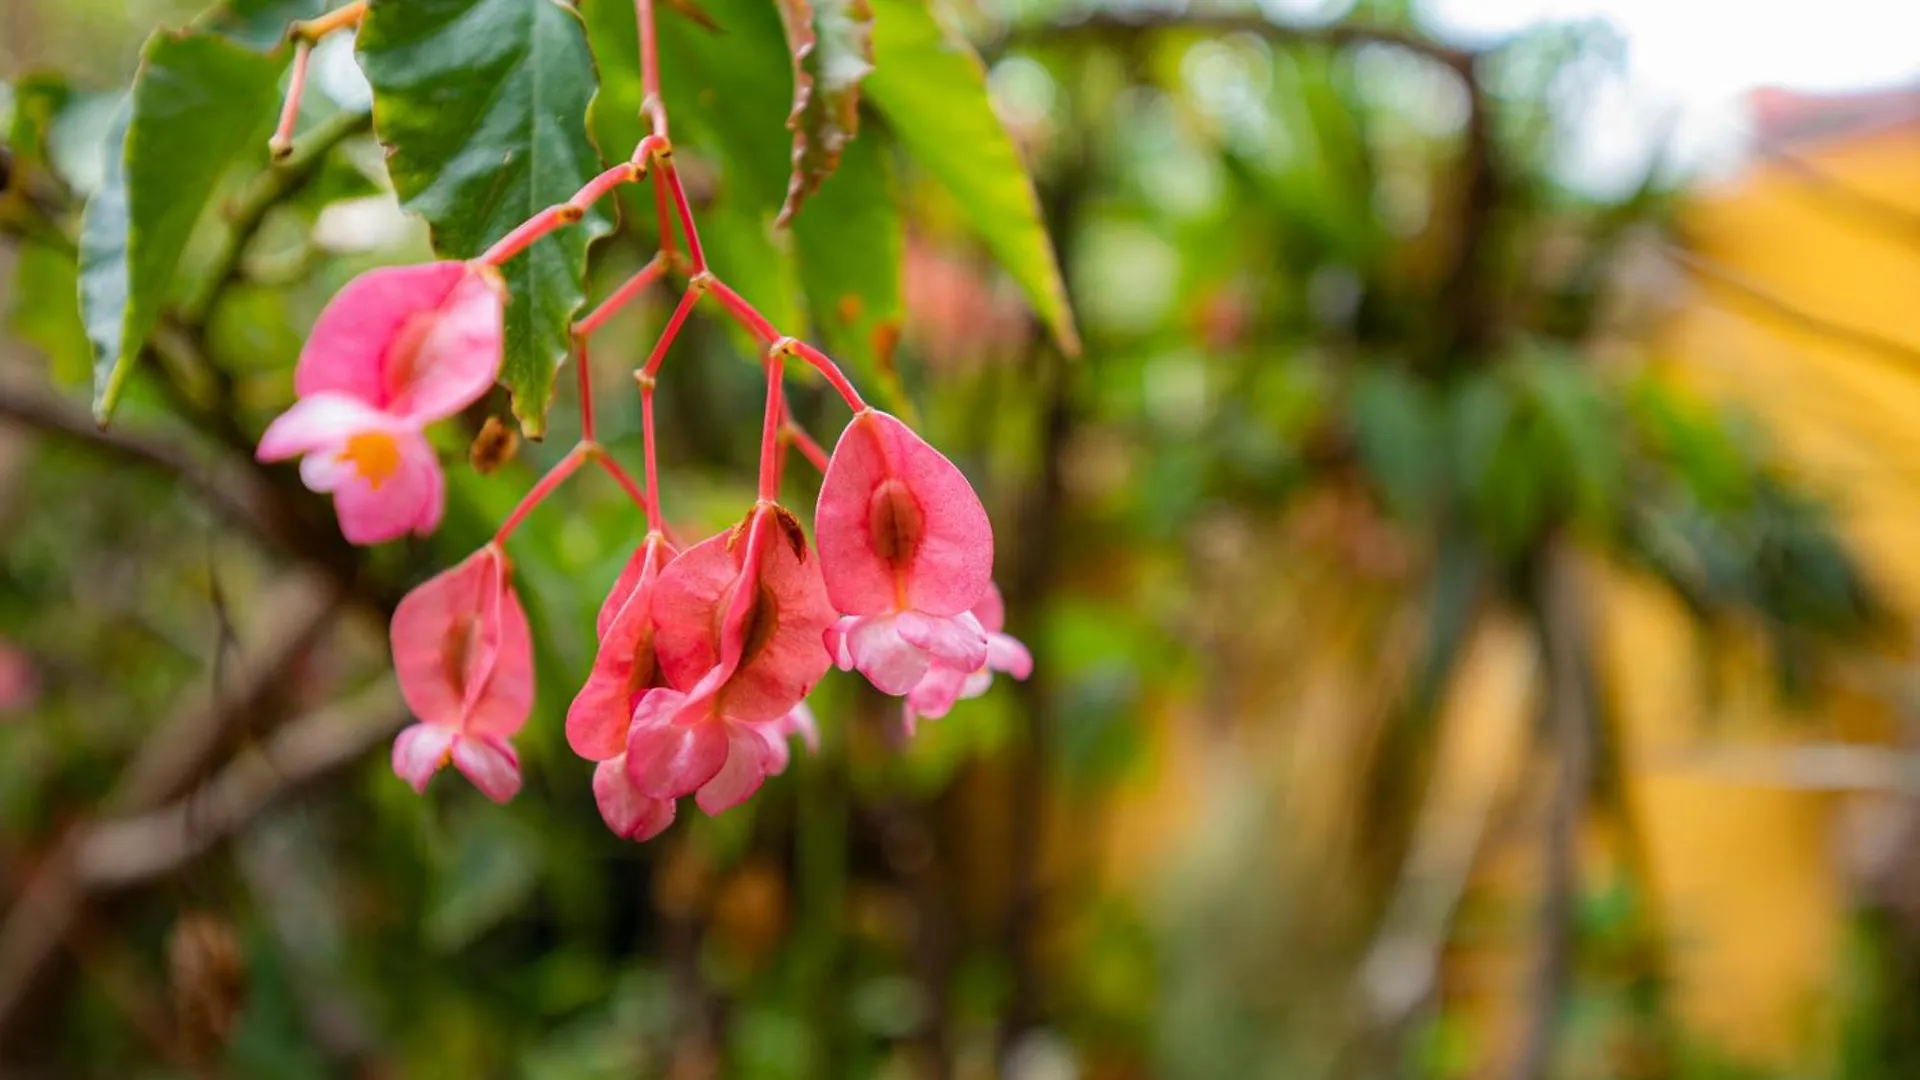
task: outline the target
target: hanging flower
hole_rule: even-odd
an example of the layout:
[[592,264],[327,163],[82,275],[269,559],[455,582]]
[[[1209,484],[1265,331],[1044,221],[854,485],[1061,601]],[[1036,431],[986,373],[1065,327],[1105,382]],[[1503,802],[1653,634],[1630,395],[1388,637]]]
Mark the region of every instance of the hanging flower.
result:
[[423,430],[428,424],[454,415],[485,393],[495,380],[501,359],[505,288],[496,270],[478,264],[451,261],[374,270],[350,282],[324,309],[303,351],[295,374],[296,403],[266,428],[256,453],[263,462],[303,456],[300,475],[310,489],[333,494],[342,532],[351,543],[371,544],[436,529],[445,507],[444,475]]
[[458,565],[425,582],[402,599],[392,619],[391,640],[397,677],[405,700],[419,722],[402,731],[393,748],[393,771],[420,792],[449,760],[492,800],[505,803],[517,792],[521,783],[517,756],[509,740],[525,724],[532,707],[534,688],[531,644],[526,616],[511,586],[508,562],[499,548],[490,544]]
[[899,696],[917,687],[935,663],[964,672],[974,671],[987,659],[987,633],[970,610],[990,587],[993,555],[992,527],[977,496],[957,467],[893,416],[869,409],[856,415],[840,438],[822,483],[816,516],[822,571],[830,599],[843,615],[825,641],[842,669],[857,668],[882,691]]
[[786,736],[811,729],[811,714],[795,711],[831,663],[820,642],[833,617],[817,567],[798,523],[782,508],[762,502],[742,525],[689,548],[661,574],[653,599],[656,632],[655,654],[667,684],[646,692],[635,710],[626,750],[629,775],[638,789],[661,799],[695,793],[701,809],[712,815],[739,803],[787,764]]

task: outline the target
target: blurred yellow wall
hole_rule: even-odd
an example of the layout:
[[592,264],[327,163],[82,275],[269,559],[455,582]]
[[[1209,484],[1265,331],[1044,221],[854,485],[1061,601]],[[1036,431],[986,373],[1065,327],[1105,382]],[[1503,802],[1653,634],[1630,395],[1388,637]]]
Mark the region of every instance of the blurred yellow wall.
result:
[[[1838,502],[1844,529],[1874,578],[1903,616],[1920,610],[1920,266],[1920,124],[1909,121],[1798,143],[1699,193],[1681,220],[1696,261],[1680,312],[1655,345],[1666,371],[1710,397],[1742,403],[1764,420],[1778,447],[1811,485]],[[1606,608],[1614,684],[1635,759],[1634,787],[1671,933],[1682,1007],[1691,1027],[1728,1050],[1785,1064],[1815,1060],[1832,1021],[1845,893],[1839,882],[1836,834],[1843,795],[1785,782],[1778,767],[1790,742],[1883,737],[1892,719],[1864,697],[1822,703],[1813,716],[1784,716],[1754,663],[1722,682],[1720,696],[1707,705],[1693,640],[1678,609],[1654,591],[1622,583],[1608,590]],[[1737,748],[1744,770],[1715,769],[1716,752],[1689,753],[1704,743]]]

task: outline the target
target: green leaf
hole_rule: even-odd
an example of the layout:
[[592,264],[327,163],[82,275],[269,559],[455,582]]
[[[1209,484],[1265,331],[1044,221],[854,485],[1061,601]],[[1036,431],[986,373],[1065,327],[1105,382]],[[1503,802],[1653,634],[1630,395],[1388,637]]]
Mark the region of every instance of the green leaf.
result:
[[292,23],[314,18],[330,8],[329,0],[230,0],[217,6],[201,18],[197,27],[259,52],[274,52],[287,41],[289,29]]
[[148,39],[131,96],[109,144],[123,145],[123,154],[110,156],[105,180],[84,211],[80,244],[80,301],[93,351],[95,416],[106,422],[132,365],[159,316],[163,300],[193,230],[228,167],[254,144],[261,121],[271,116],[280,63],[217,37],[163,32]]
[[864,82],[867,97],[881,110],[915,160],[954,195],[975,231],[1027,295],[1063,350],[1077,355],[1079,341],[1057,262],[1043,223],[1035,190],[1015,147],[997,118],[987,92],[984,65],[969,46],[938,23],[926,0],[873,0],[875,69]]
[[805,212],[794,220],[792,228],[801,275],[815,321],[829,350],[850,363],[864,376],[887,382],[893,379],[891,351],[900,327],[904,227],[892,169],[889,133],[871,126],[862,138],[848,145],[839,170],[822,185]]
[[778,223],[790,224],[804,200],[819,190],[820,184],[839,167],[842,155],[859,130],[860,83],[873,69],[873,15],[867,0],[822,0],[817,6],[806,0],[776,0],[792,60],[793,104],[786,125],[793,134],[792,171]]
[[14,291],[6,316],[6,332],[44,352],[54,382],[64,386],[84,385],[88,377],[89,360],[88,341],[76,304],[77,288],[76,266],[71,254],[41,243],[27,243],[19,248]]
[[[428,221],[435,251],[447,258],[473,258],[528,218],[571,197],[602,165],[585,123],[598,82],[581,19],[572,8],[554,0],[375,0],[358,34],[359,57],[374,91],[375,133],[389,151],[389,172],[405,208]],[[587,250],[591,240],[611,230],[607,216],[596,208],[582,222],[544,238],[502,268],[511,293],[501,382],[511,392],[516,415],[529,438],[542,437],[557,370],[569,355],[570,325],[583,300]]]

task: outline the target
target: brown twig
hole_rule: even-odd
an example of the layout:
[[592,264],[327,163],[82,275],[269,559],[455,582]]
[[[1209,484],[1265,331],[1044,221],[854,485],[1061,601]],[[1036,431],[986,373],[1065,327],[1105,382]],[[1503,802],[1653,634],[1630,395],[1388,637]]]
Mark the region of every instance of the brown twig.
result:
[[229,763],[220,773],[190,793],[155,810],[90,826],[79,838],[74,860],[77,877],[89,888],[105,891],[135,886],[178,869],[242,827],[269,804],[354,761],[401,726],[410,715],[391,676],[345,702],[323,708],[289,722],[265,742]]
[[[299,573],[274,587],[259,603],[265,623],[249,636],[220,684],[188,696],[142,745],[103,804],[110,812],[139,813],[177,796],[204,770],[239,723],[254,711],[329,624],[342,596],[336,588],[310,574]],[[77,923],[96,889],[79,873],[78,860],[88,830],[83,825],[57,844],[0,925],[0,1044],[4,1044],[59,954],[60,944]]]
[[1539,556],[1531,604],[1544,660],[1546,723],[1542,730],[1555,765],[1548,816],[1542,833],[1544,893],[1539,914],[1538,937],[1527,997],[1528,1007],[1510,1074],[1513,1080],[1543,1080],[1549,1073],[1572,974],[1579,873],[1579,834],[1588,804],[1592,782],[1592,734],[1596,719],[1590,712],[1592,698],[1583,684],[1591,648],[1588,617],[1584,608],[1576,554],[1564,540],[1550,540]]

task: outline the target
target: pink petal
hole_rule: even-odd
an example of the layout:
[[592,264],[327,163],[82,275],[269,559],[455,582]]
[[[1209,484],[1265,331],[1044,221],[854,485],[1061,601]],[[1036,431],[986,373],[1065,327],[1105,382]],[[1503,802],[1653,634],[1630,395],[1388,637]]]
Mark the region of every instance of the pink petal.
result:
[[533,651],[527,617],[515,590],[503,579],[497,601],[497,628],[491,635],[499,645],[482,690],[475,698],[467,716],[466,730],[470,733],[501,738],[511,737],[523,728],[530,715],[535,696]]
[[809,706],[803,701],[792,709],[783,722],[783,729],[786,733],[799,735],[811,754],[818,754],[820,747],[820,735],[816,718]]
[[842,616],[827,628],[823,635],[823,642],[834,664],[842,671],[849,671],[853,669],[853,660],[848,650],[847,635],[851,627],[858,624],[862,617],[858,616]]
[[1020,641],[1005,633],[993,633],[988,636],[988,651],[986,663],[991,670],[1005,672],[1020,680],[1026,680],[1032,672],[1033,660],[1029,651]]
[[419,530],[424,521],[430,528],[438,523],[444,507],[444,481],[438,459],[422,435],[410,432],[394,436],[401,456],[397,472],[376,486],[354,471],[336,476],[333,493],[343,535],[356,546],[385,542]]
[[392,752],[392,768],[396,775],[422,794],[432,777],[447,760],[457,735],[456,730],[431,724],[418,723],[406,727],[396,738]]
[[455,766],[480,790],[493,801],[503,804],[511,800],[520,788],[521,784],[517,755],[505,740],[492,737],[467,735],[459,737],[453,744],[452,759]]
[[[656,798],[675,798],[692,793],[713,778],[727,760],[728,746],[723,724],[712,718],[697,717],[684,724],[676,718],[667,722],[651,722],[637,709],[635,722],[629,734],[626,765],[629,777],[640,791]],[[656,715],[661,709],[648,709],[648,699],[665,694],[680,696],[675,691],[655,689],[643,698],[642,709]]]
[[991,686],[994,676],[992,668],[984,667],[969,674],[959,694],[959,699],[966,700],[982,696]]
[[960,697],[970,676],[967,670],[936,664],[930,668],[925,676],[907,695],[907,704],[915,716],[931,719],[937,719],[945,716]]
[[624,753],[633,712],[641,693],[659,684],[661,678],[654,653],[653,594],[664,543],[652,539],[634,556],[601,610],[617,607],[613,598],[626,589],[621,603],[602,627],[600,644],[590,676],[570,707],[566,722],[567,740],[576,753],[589,760],[604,761]]
[[405,596],[395,610],[389,631],[396,675],[409,709],[424,722],[459,731],[464,719],[467,682],[473,678],[485,591],[493,586],[495,549],[488,547],[421,584]]
[[257,447],[256,456],[260,461],[276,461],[319,451],[336,451],[353,434],[368,431],[408,430],[379,409],[339,393],[320,393],[300,399],[268,425]]
[[602,604],[596,617],[596,636],[602,638],[606,636],[615,617],[644,579],[652,581],[676,553],[670,544],[659,533],[650,533],[643,543],[628,560]]
[[725,765],[697,790],[696,801],[701,810],[712,817],[745,801],[759,788],[768,772],[768,746],[765,738],[749,725],[727,723]]
[[[781,718],[808,693],[832,663],[822,639],[834,618],[815,562],[796,523],[781,510],[764,507],[757,510],[745,529],[717,535],[687,550],[662,572],[654,597],[657,657],[669,683],[683,687],[708,676],[720,665],[726,641],[722,634],[736,590],[749,587],[753,597],[732,646],[738,657],[720,692],[723,710],[730,719],[763,723]],[[758,530],[759,566],[745,565]]]
[[408,706],[422,721],[478,736],[507,737],[520,730],[531,711],[534,690],[531,641],[525,613],[510,585],[503,555],[491,545],[412,590],[398,605],[389,631],[397,678]]
[[970,611],[988,633],[996,633],[1002,631],[1005,625],[1005,609],[1003,597],[996,583],[989,582],[987,590]]
[[664,831],[675,819],[675,800],[651,798],[634,787],[627,774],[624,757],[617,757],[600,763],[595,768],[592,786],[600,813],[611,831],[617,835],[638,842],[650,839]]
[[907,694],[927,674],[931,661],[927,654],[904,640],[897,629],[897,615],[863,616],[846,633],[846,648],[857,668],[882,692],[896,695]]
[[487,391],[500,363],[504,291],[494,273],[464,262],[439,262],[421,265],[375,269],[353,280],[335,296],[316,322],[296,368],[295,391],[304,398],[319,393],[341,393],[379,409],[425,422],[451,415]]
[[904,611],[897,616],[896,627],[900,637],[908,643],[926,652],[933,662],[966,671],[971,671],[986,662],[988,647],[987,635],[970,612],[947,618],[929,616],[917,611]]
[[[868,409],[854,418],[839,440],[822,483],[815,521],[825,583],[834,606],[845,614],[871,615],[904,607],[944,616],[961,614],[978,603],[991,582],[993,547],[991,527],[980,501],[960,470],[893,416]],[[887,536],[876,535],[876,526],[892,530]]]

